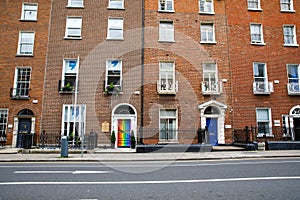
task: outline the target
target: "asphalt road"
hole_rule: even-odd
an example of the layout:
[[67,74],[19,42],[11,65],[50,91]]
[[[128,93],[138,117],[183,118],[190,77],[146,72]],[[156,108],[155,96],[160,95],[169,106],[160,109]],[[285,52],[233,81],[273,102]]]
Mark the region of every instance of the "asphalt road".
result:
[[230,160],[208,161],[173,162],[136,162],[90,163],[86,162],[82,163],[0,163],[0,199],[26,199],[30,200],[39,199],[64,199],[83,200],[91,199],[95,200],[112,199],[143,199],[170,199],[174,200],[181,199],[270,199],[274,200],[279,199],[300,199],[300,158],[294,158],[292,159]]

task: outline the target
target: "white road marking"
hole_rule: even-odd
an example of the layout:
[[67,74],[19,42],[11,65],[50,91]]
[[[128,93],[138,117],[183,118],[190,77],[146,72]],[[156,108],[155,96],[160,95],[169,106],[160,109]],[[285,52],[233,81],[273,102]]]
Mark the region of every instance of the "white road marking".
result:
[[74,171],[14,171],[15,174],[62,174],[71,173]]
[[77,170],[75,171],[14,171],[15,174],[98,174],[113,173],[112,171],[83,171]]
[[77,170],[79,171],[75,170],[77,171],[72,172],[72,174],[101,174],[110,173],[114,173],[111,171],[83,171]]
[[217,179],[211,179],[189,180],[177,180],[155,181],[130,181],[102,182],[0,182],[0,185],[131,185],[152,184],[168,184],[189,183],[200,183],[221,182],[227,182],[248,181],[254,181],[275,180],[300,180],[300,176],[290,176],[286,177],[259,177],[239,178]]

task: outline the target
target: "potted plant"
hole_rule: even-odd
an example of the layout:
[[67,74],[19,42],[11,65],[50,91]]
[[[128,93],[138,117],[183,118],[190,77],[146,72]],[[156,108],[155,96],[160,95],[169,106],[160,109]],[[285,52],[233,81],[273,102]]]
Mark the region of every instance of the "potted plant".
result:
[[72,91],[73,89],[73,87],[69,81],[62,89],[64,91]]
[[131,148],[134,149],[135,149],[136,144],[136,140],[134,135],[134,131],[132,129],[130,139],[131,144]]
[[115,132],[113,129],[110,140],[111,142],[111,147],[114,148],[116,139]]
[[110,94],[114,94],[118,95],[120,91],[120,87],[119,86],[115,86],[113,82],[112,82],[107,86],[105,87],[104,94],[106,95]]

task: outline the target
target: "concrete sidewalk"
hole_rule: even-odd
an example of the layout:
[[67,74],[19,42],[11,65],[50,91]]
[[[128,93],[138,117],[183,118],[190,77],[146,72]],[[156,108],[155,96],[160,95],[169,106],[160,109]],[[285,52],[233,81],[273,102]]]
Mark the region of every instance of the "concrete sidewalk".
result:
[[68,153],[68,158],[61,158],[59,150],[41,150],[39,149],[35,151],[24,153],[20,153],[21,151],[15,148],[5,148],[0,150],[0,162],[46,162],[69,161],[74,162],[78,161],[101,162],[143,161],[159,161],[192,160],[209,160],[232,159],[267,158],[292,157],[300,157],[300,150],[260,151],[223,151],[203,152],[191,153],[193,152],[173,153],[161,153],[157,152],[149,153],[143,153],[125,152],[117,151],[113,149],[98,149],[95,151],[87,151],[83,154],[80,153],[80,150],[70,150]]

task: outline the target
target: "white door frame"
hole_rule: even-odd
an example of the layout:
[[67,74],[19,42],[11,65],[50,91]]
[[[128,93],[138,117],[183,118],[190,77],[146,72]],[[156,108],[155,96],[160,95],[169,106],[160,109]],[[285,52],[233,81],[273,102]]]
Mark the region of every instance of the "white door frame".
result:
[[[205,103],[198,105],[198,109],[200,110],[201,128],[201,129],[205,129],[206,125],[206,118],[217,118],[218,120],[218,129],[217,127],[218,133],[217,132],[218,137],[218,144],[225,144],[225,132],[224,128],[225,120],[225,112],[227,108],[227,106],[221,103],[214,100],[212,100]],[[211,106],[217,108],[219,112],[218,114],[205,114],[206,107],[207,108]]]
[[[134,135],[137,141],[137,112],[135,108],[135,107],[130,104],[125,103],[121,103],[121,104],[116,105],[112,111],[111,128],[111,130],[115,132],[116,141],[115,144],[115,148],[121,149],[126,151],[127,150],[131,148],[118,148],[118,120],[121,119],[130,119],[131,121],[131,128],[134,133]],[[125,105],[130,107],[134,110],[135,114],[114,114],[117,108],[123,105]]]

